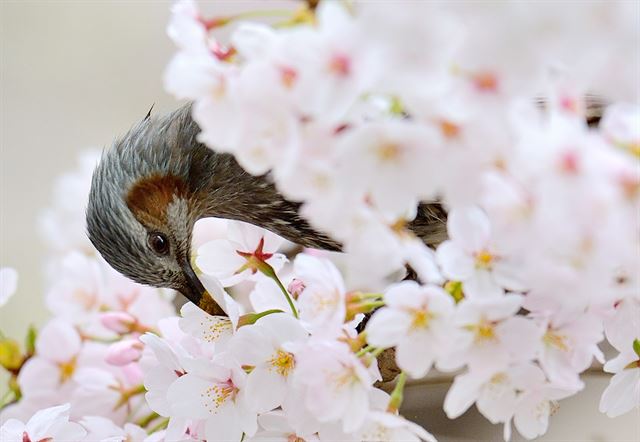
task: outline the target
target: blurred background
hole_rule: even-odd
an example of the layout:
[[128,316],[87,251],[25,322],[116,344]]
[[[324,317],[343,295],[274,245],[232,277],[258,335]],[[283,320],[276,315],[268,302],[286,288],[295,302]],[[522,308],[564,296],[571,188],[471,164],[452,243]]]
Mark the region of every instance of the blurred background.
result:
[[[37,229],[37,216],[50,202],[56,177],[77,167],[78,152],[90,147],[102,148],[144,116],[154,103],[154,113],[166,112],[178,106],[178,102],[163,91],[162,74],[175,49],[165,33],[171,3],[163,1],[58,1],[0,0],[0,266],[13,266],[20,275],[17,294],[0,312],[0,327],[5,334],[21,339],[30,323],[41,324],[48,315],[43,302],[44,290],[43,268],[45,248]],[[589,375],[586,391],[562,402],[559,410],[551,420],[551,429],[541,441],[640,441],[640,413],[631,413],[616,419],[609,419],[597,411],[600,396],[609,379],[607,375]],[[502,428],[493,426],[473,411],[454,421],[447,420],[441,407],[447,384],[436,379],[428,385],[413,385],[409,390],[405,415],[420,422],[442,440],[502,440]],[[262,7],[279,8],[296,4],[291,1],[263,1],[220,0],[207,3],[205,10],[219,15]]]

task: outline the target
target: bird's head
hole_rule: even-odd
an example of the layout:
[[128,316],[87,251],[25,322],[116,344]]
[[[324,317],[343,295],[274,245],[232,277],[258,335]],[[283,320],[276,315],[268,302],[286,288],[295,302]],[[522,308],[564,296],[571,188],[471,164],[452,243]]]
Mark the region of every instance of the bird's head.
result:
[[187,110],[183,109],[160,119],[147,117],[105,151],[93,175],[87,211],[87,227],[90,240],[106,261],[119,272],[137,282],[158,287],[168,287],[179,291],[193,302],[214,314],[223,314],[210,306],[203,305],[209,297],[193,269],[190,259],[192,232],[194,224],[200,216],[197,191],[190,183],[191,155],[189,148],[197,132],[184,124],[191,124]]

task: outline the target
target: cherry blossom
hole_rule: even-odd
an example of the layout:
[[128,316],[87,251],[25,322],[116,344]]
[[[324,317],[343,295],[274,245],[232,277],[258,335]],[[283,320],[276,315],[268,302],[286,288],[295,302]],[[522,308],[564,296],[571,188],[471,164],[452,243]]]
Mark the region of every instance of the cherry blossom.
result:
[[301,319],[306,322],[315,333],[324,332],[329,335],[339,333],[346,316],[346,288],[341,274],[330,260],[318,258],[305,254],[300,254],[295,259],[293,272],[299,280],[303,282],[304,288],[298,297],[297,304],[299,306]]
[[298,434],[290,425],[284,412],[276,410],[268,413],[261,414],[258,418],[260,429],[249,441],[263,441],[290,440],[316,442],[320,440],[317,434]]
[[228,226],[228,239],[222,240],[214,240],[203,245],[198,250],[195,263],[201,271],[218,279],[226,287],[235,285],[260,271],[260,263],[266,263],[278,271],[284,263],[285,258],[282,254],[276,253],[283,241],[281,238],[268,231],[240,222],[230,222]]
[[439,361],[438,368],[446,370],[457,369],[466,363],[471,370],[499,370],[516,361],[523,362],[534,358],[538,350],[543,331],[533,320],[516,315],[522,303],[522,295],[510,294],[500,298],[466,299],[459,304],[453,322],[459,327],[457,334],[449,341],[453,349]]
[[171,415],[179,418],[196,419],[201,419],[205,421],[205,432],[207,440],[212,441],[240,440],[244,432],[251,437],[257,430],[257,415],[252,410],[251,404],[245,389],[247,375],[237,363],[224,354],[220,354],[211,360],[197,359],[190,361],[187,373],[179,377],[169,388],[167,396],[171,409]]
[[41,441],[45,440],[54,442],[57,441],[82,440],[87,433],[82,426],[77,423],[69,422],[69,414],[70,404],[62,405],[40,410],[31,417],[26,424],[15,419],[8,419],[0,428],[0,440],[10,442]]
[[610,417],[616,417],[640,407],[640,340],[637,339],[632,343],[633,351],[624,348],[619,356],[605,364],[604,370],[608,372],[615,373],[604,392],[601,399],[599,407],[600,411],[607,414]]
[[450,240],[444,242],[438,247],[437,256],[445,277],[458,281],[462,281],[465,293],[471,297],[487,297],[500,296],[506,289],[514,291],[523,291],[525,287],[522,282],[517,263],[502,252],[498,246],[491,242],[491,230],[490,223],[486,215],[479,208],[467,208],[450,212],[447,224]]
[[[302,3],[289,10],[202,12],[194,0],[179,0],[172,7],[167,32],[178,49],[164,73],[165,89],[178,98],[191,100],[190,112],[201,130],[196,139],[217,152],[231,154],[249,174],[265,175],[285,198],[300,204],[299,215],[342,247],[340,253],[290,247],[266,230],[236,221],[201,220],[194,229],[191,262],[205,289],[227,316],[211,316],[187,302],[176,316],[172,291],[139,286],[114,271],[98,256],[84,234],[84,209],[97,152],[80,156],[78,170],[62,177],[38,226],[48,247],[45,302],[53,317],[37,332],[31,329],[25,346],[2,334],[2,366],[9,374],[8,405],[2,404],[2,440],[206,441],[221,440],[385,440],[434,441],[433,435],[399,414],[406,378],[421,378],[434,366],[453,380],[442,407],[453,420],[474,405],[491,423],[504,425],[504,439],[510,439],[512,426],[528,440],[544,434],[562,398],[577,394],[595,357],[613,375],[600,400],[600,410],[613,418],[640,407],[640,247],[639,109],[637,4],[633,2],[537,5],[520,2],[407,2],[400,7],[379,2],[320,1],[313,9]],[[429,203],[437,203],[441,221],[426,244],[410,228]],[[15,273],[9,268],[0,270],[0,306],[15,292]],[[375,383],[402,369],[388,396]],[[617,352],[606,362],[599,343],[610,344]]]
[[451,335],[450,320],[454,310],[454,303],[451,297],[441,288],[433,286],[421,286],[414,282],[407,281],[391,286],[384,296],[386,306],[375,312],[366,327],[367,341],[372,345],[383,348],[396,346],[396,357],[399,367],[415,378],[423,377],[431,368],[435,360],[439,358],[450,344]]
[[[550,416],[555,412],[558,406],[557,401],[574,394],[576,390],[567,389],[542,382],[529,388],[519,395],[515,410],[513,421],[518,432],[528,439],[532,439],[541,435],[547,431]],[[510,423],[505,424],[505,439],[508,440]]]
[[475,402],[479,411],[492,423],[506,423],[512,418],[517,401],[519,392],[527,389],[532,379],[543,378],[541,369],[530,362],[505,367],[501,370],[495,371],[488,370],[478,371],[471,370],[456,377],[445,398],[444,409],[449,418],[455,418],[461,415]]
[[605,322],[605,332],[609,341],[619,353],[616,357],[606,362],[604,370],[614,374],[602,395],[599,408],[604,413],[611,417],[618,416],[640,407],[640,328],[638,322],[640,307],[640,303],[634,299],[628,299],[617,304],[614,316]]
[[109,442],[121,442],[139,440],[139,441],[148,442],[147,433],[144,429],[137,425],[128,423],[122,428],[116,425],[110,420],[106,418],[97,416],[86,416],[79,423],[87,430],[87,434],[84,440],[88,442],[94,441]]
[[579,379],[578,374],[590,366],[594,357],[603,362],[603,355],[597,345],[603,338],[601,321],[594,315],[585,314],[574,318],[565,318],[561,320],[552,321],[547,324],[545,333],[542,337],[543,344],[540,348],[538,358],[542,367],[550,380],[570,388],[579,388],[583,385]]
[[294,382],[303,388],[301,400],[310,412],[321,422],[342,421],[343,430],[349,433],[360,427],[366,417],[369,401],[368,395],[375,379],[358,358],[351,352],[346,344],[334,341],[311,339],[308,344],[294,352],[296,364],[296,369],[294,373]]
[[254,408],[259,412],[271,411],[284,403],[285,398],[295,365],[295,356],[289,351],[287,343],[295,344],[306,339],[308,334],[298,321],[288,315],[282,313],[269,315],[260,319],[253,325],[242,327],[234,336],[231,346],[231,351],[241,365],[253,367],[248,375],[245,388]]
[[21,370],[18,380],[21,390],[25,396],[33,395],[41,395],[46,391],[52,392],[57,391],[60,396],[65,396],[64,392],[70,394],[74,384],[73,377],[78,367],[83,365],[85,358],[99,358],[105,354],[100,352],[90,348],[83,348],[81,338],[75,329],[68,323],[58,319],[53,319],[41,331],[36,342],[36,356],[30,359]]

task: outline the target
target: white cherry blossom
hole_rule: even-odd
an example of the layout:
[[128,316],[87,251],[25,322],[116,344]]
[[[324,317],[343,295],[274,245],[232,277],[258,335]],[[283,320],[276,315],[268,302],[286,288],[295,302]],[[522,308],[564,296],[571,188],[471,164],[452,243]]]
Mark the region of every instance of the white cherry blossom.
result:
[[215,277],[226,287],[232,286],[255,275],[259,270],[258,266],[262,262],[269,264],[277,271],[281,268],[286,259],[283,255],[276,252],[284,240],[272,233],[263,229],[240,222],[228,222],[228,239],[213,240],[201,246],[198,250],[195,262],[198,268],[207,275]]
[[603,339],[602,328],[602,322],[595,315],[588,313],[574,317],[552,320],[543,325],[546,329],[542,338],[543,345],[539,347],[539,353],[538,357],[541,366],[551,381],[568,388],[579,389],[583,385],[579,378],[579,374],[590,366],[594,357],[601,362],[605,362],[603,355],[597,344]]
[[441,357],[451,343],[451,333],[450,320],[454,311],[454,303],[451,297],[441,288],[434,286],[421,286],[411,281],[406,281],[391,286],[384,296],[386,306],[375,312],[366,326],[367,340],[371,345],[384,348],[396,346],[396,359],[399,367],[415,378],[423,377],[430,369],[436,360]]
[[369,406],[369,392],[375,379],[358,358],[351,352],[346,344],[331,340],[310,339],[308,344],[294,351],[296,366],[294,374],[294,383],[303,388],[301,402],[320,422],[342,421],[343,430],[348,433],[357,429],[364,423]]
[[268,412],[283,404],[289,388],[296,363],[294,355],[288,349],[290,345],[295,345],[309,337],[307,332],[295,318],[283,313],[276,313],[261,318],[253,325],[241,327],[234,336],[229,349],[242,366],[253,367],[247,377],[245,388],[247,396],[251,398],[252,407],[258,412]]
[[0,428],[0,440],[8,442],[42,441],[44,440],[53,442],[74,441],[78,441],[83,440],[86,432],[82,426],[76,423],[69,421],[69,414],[70,404],[66,404],[40,410],[31,417],[26,424],[15,419],[8,419]]
[[621,353],[614,359],[607,362],[604,367],[604,371],[615,373],[611,379],[601,398],[599,408],[601,412],[605,413],[610,417],[616,417],[626,413],[634,409],[640,408],[640,339],[636,339],[631,346],[632,348],[621,349]]
[[491,241],[491,228],[489,220],[484,212],[477,208],[465,208],[450,212],[447,224],[450,240],[444,242],[438,247],[437,256],[444,276],[450,279],[463,282],[464,292],[470,297],[493,297],[502,295],[506,290],[521,291],[525,289],[516,261],[505,254]]
[[243,433],[252,436],[257,430],[257,415],[252,410],[250,399],[246,393],[246,374],[238,364],[226,354],[222,353],[211,359],[195,359],[188,362],[187,373],[179,377],[169,388],[167,397],[170,403],[171,415],[179,418],[204,420],[206,440],[213,441],[240,440]]
[[513,362],[522,362],[533,359],[537,352],[542,335],[545,331],[530,319],[516,315],[522,303],[522,295],[509,294],[499,298],[465,299],[459,305],[453,321],[458,327],[457,335],[452,336],[449,342],[451,349],[438,363],[438,369],[449,370],[456,369],[465,364],[472,370],[487,370],[492,371],[501,370]]
[[448,417],[453,419],[463,414],[475,402],[479,411],[492,423],[506,423],[512,418],[517,401],[519,391],[526,390],[535,380],[544,378],[542,371],[534,364],[528,362],[506,367],[502,370],[496,371],[487,370],[475,371],[471,370],[456,377],[445,398],[444,409]]
[[[520,394],[515,409],[513,421],[518,432],[527,439],[533,439],[547,432],[550,417],[557,409],[558,405],[558,401],[574,394],[576,390],[568,389],[560,387],[544,382],[539,382],[538,384],[531,387]],[[505,439],[508,440],[510,432],[510,422],[505,423]],[[534,381],[537,379],[529,379],[529,381]]]
[[299,434],[292,428],[288,421],[287,417],[284,412],[277,410],[262,414],[258,418],[260,429],[249,441],[256,442],[273,442],[285,440],[289,441],[293,440],[295,441],[316,442],[320,440],[317,434]]
[[297,301],[301,319],[306,322],[315,333],[323,332],[329,335],[338,333],[341,329],[346,316],[346,289],[342,276],[333,263],[327,259],[317,258],[307,254],[299,254],[294,261],[294,275],[304,283],[304,289],[300,294]]

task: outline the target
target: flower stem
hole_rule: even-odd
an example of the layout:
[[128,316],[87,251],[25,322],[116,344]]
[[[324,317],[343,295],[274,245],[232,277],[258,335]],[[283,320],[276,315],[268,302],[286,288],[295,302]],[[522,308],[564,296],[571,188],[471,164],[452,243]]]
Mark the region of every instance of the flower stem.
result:
[[360,357],[371,351],[375,350],[375,347],[371,346],[372,345],[367,345],[356,353],[356,357]]
[[9,390],[5,392],[5,393],[0,400],[0,409],[4,408],[7,405],[15,401],[14,395],[13,391],[9,389]]
[[169,422],[169,418],[164,418],[166,419],[162,419],[158,424],[151,428],[147,431],[148,434],[152,434],[167,427]]
[[258,268],[262,273],[273,280],[278,286],[284,295],[295,318],[298,320],[299,316],[292,299],[290,295],[278,277],[274,269],[269,264],[264,261],[261,261]]
[[359,296],[362,299],[379,299],[383,298],[383,294],[379,293],[360,293]]
[[157,418],[161,416],[155,412],[151,412],[151,413],[144,417],[140,419],[136,422],[137,425],[143,428],[147,427],[151,422],[157,419]]
[[244,326],[253,324],[263,317],[275,313],[282,313],[282,310],[278,309],[272,309],[257,313],[251,313],[243,315],[239,318],[237,328]]
[[243,12],[234,15],[230,17],[235,20],[239,19],[243,19],[261,17],[270,17],[291,16],[294,11],[285,9],[274,9],[272,10],[258,10]]
[[403,393],[406,381],[406,374],[403,370],[399,376],[395,387],[392,393],[387,409],[388,412],[393,413],[398,412],[403,401]]

